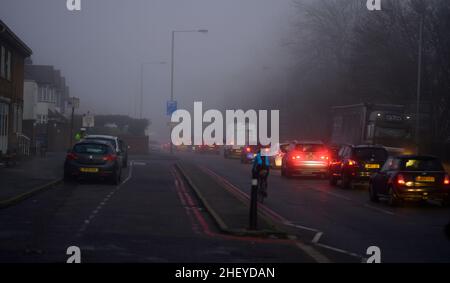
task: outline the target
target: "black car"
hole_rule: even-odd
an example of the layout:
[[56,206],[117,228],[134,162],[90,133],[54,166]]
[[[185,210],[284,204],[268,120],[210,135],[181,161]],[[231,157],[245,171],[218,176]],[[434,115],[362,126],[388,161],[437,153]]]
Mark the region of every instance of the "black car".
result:
[[117,153],[114,149],[111,144],[105,141],[91,140],[85,140],[85,141],[75,144],[71,150],[67,154],[64,166],[64,177],[65,181],[70,181],[78,178],[87,177],[92,177],[110,180],[114,185],[118,185],[121,181],[122,165]]
[[444,205],[448,205],[450,201],[450,180],[449,176],[445,171],[441,161],[437,158],[430,156],[407,155],[407,156],[390,157],[384,165],[380,172],[376,174],[370,179],[369,192],[371,201],[378,202],[380,197],[385,197],[390,205],[395,205],[405,200],[427,200],[432,199],[442,201]]
[[342,188],[350,188],[355,184],[367,184],[369,181],[371,176],[379,171],[388,158],[388,153],[385,147],[373,145],[345,145],[341,147],[336,158],[331,161],[329,167],[329,180],[331,185],[337,185],[337,183],[340,179]]

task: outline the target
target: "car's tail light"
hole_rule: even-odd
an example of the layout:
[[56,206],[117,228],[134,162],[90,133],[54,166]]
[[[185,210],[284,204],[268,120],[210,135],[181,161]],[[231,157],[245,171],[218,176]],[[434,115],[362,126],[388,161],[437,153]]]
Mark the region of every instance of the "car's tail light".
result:
[[402,186],[406,185],[406,183],[405,179],[403,175],[399,174],[398,176],[397,174],[396,180],[397,184]]
[[293,155],[292,158],[292,160],[297,160],[301,159],[301,155],[300,155],[296,154],[298,155]]
[[446,174],[444,178],[444,185],[450,185],[450,178],[448,174]]
[[251,148],[250,147],[246,147],[246,150],[247,152],[251,152]]
[[357,162],[354,160],[349,160],[348,163],[349,166],[357,166]]
[[74,160],[78,159],[78,156],[74,153],[71,152],[67,154],[66,158],[69,160]]
[[117,155],[113,154],[110,154],[103,157],[104,162],[105,161],[113,161],[117,160]]

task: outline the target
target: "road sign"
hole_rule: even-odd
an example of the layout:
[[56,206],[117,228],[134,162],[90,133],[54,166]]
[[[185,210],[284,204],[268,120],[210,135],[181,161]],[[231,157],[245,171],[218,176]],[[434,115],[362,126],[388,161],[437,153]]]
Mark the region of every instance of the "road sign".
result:
[[83,115],[82,123],[82,127],[85,128],[93,128],[95,125],[95,120],[94,115],[90,114],[85,114],[87,115]]
[[171,116],[177,109],[177,101],[167,101],[167,108],[166,112],[168,116]]

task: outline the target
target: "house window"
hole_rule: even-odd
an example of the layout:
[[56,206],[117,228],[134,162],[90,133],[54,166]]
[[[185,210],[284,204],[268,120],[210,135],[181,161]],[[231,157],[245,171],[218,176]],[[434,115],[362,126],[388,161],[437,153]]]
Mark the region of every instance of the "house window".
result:
[[5,73],[6,55],[6,50],[4,46],[1,46],[0,51],[0,77],[2,78],[6,78]]
[[9,51],[7,51],[6,54],[6,63],[5,67],[6,77],[7,80],[11,81],[12,77],[12,53]]

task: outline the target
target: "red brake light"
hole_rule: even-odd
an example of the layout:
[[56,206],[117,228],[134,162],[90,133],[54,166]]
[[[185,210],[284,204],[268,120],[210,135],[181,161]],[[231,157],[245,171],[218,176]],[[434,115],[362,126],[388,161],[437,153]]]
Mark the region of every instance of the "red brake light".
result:
[[402,186],[406,184],[406,182],[403,175],[399,174],[398,176],[397,174],[397,183],[398,185],[402,185]]
[[117,155],[113,154],[108,154],[110,155],[107,155],[104,157],[103,158],[104,161],[113,161],[117,160]]
[[67,154],[66,158],[69,160],[74,160],[78,159],[78,156],[74,153],[71,152]]
[[444,185],[450,185],[450,178],[448,174],[446,174],[444,180]]

